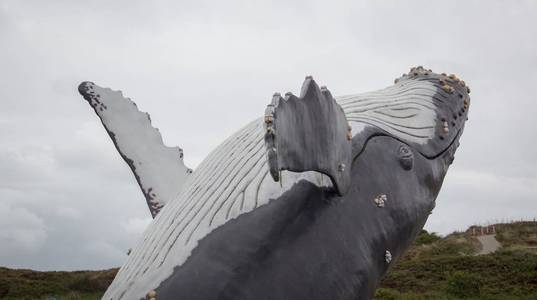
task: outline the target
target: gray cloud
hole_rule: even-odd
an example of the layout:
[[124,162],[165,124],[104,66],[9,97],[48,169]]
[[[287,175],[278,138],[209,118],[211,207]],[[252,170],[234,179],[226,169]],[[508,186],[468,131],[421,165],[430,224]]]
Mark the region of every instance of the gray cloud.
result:
[[305,75],[310,74],[338,95],[383,88],[412,66],[423,65],[438,72],[456,73],[470,84],[472,100],[470,115],[455,162],[447,176],[435,210],[425,227],[445,234],[476,222],[489,222],[506,218],[536,218],[537,160],[535,154],[537,131],[534,121],[537,110],[533,87],[537,81],[537,5],[535,1],[520,1],[515,4],[502,1],[456,1],[444,2],[418,1],[339,1],[328,3],[320,1],[157,1],[150,4],[145,1],[23,1],[3,0],[0,7],[0,176],[0,265],[41,269],[94,269],[117,266],[124,260],[126,250],[134,245],[151,218],[132,175],[115,150],[97,118],[75,90],[80,81],[91,80],[101,85],[123,90],[142,110],[150,112],[155,126],[159,127],[167,145],[178,145],[184,149],[186,164],[193,168],[223,139],[262,112],[273,92],[297,91]]

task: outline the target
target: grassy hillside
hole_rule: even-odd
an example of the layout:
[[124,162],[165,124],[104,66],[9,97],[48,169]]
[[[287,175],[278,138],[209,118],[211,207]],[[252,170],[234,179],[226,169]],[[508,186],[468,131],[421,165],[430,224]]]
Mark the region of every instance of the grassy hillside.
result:
[[15,270],[4,268],[0,268],[0,299],[89,299],[99,299],[113,279],[118,269],[113,269],[101,271],[50,272],[40,272],[29,270]]
[[[436,235],[423,231],[406,254],[396,262],[382,282],[374,298],[378,300],[463,299],[476,299],[505,300],[518,299],[537,300],[537,222],[521,222],[509,224],[496,224],[497,238],[502,245],[500,250],[492,254],[475,256],[480,249],[480,243],[468,233],[454,233],[442,238]],[[39,272],[28,270],[14,270],[0,267],[0,299],[99,299],[116,274],[117,270],[64,272]]]
[[480,249],[480,243],[467,232],[463,233],[454,233],[444,238],[423,231],[409,251],[394,265],[382,282],[374,298],[378,300],[421,299],[489,299],[493,300],[528,299],[537,300],[537,252],[535,246],[537,242],[537,222],[521,222],[517,223],[496,225],[497,239],[502,245],[499,251],[486,255],[474,256]]
[[505,247],[512,249],[521,249],[532,252],[537,254],[537,222],[516,222],[518,223],[506,224],[500,224],[496,225],[497,231],[496,239]]

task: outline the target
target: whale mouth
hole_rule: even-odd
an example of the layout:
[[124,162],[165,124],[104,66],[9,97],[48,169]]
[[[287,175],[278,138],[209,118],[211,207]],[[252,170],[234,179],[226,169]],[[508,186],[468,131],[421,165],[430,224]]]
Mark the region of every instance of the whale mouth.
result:
[[376,136],[389,136],[407,145],[398,156],[404,168],[412,169],[412,150],[429,159],[435,159],[454,147],[453,143],[459,138],[467,116],[469,103],[469,89],[464,82],[453,75],[437,74],[422,67],[411,68],[410,73],[396,80],[395,85],[377,92],[338,97],[336,101],[326,87],[319,88],[311,76],[306,77],[299,97],[287,92],[283,98],[279,93],[274,95],[265,112],[265,141],[269,170],[274,181],[279,181],[279,173],[283,170],[298,172],[317,171],[330,177],[334,187],[339,195],[344,195],[350,187],[351,164],[362,152],[369,140]]
[[394,85],[379,91],[369,93],[338,97],[338,103],[342,106],[351,125],[358,129],[353,138],[358,149],[352,153],[360,152],[363,144],[371,135],[384,134],[394,137],[408,145],[426,157],[431,158],[437,157],[447,150],[459,136],[467,119],[470,102],[469,89],[465,82],[459,79],[454,75],[438,74],[420,67],[410,69],[409,74],[405,74],[400,78],[396,79]]

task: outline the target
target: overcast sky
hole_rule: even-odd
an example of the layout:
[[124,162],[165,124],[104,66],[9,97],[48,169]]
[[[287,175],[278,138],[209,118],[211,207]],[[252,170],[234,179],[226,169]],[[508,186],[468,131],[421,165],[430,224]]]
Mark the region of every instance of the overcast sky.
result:
[[123,162],[93,111],[77,92],[79,82],[86,80],[121,91],[136,102],[141,110],[150,112],[154,126],[159,128],[167,145],[178,145],[184,149],[186,164],[193,169],[221,141],[251,120],[261,115],[274,92],[298,91],[305,75],[311,75],[335,95],[363,92],[386,87],[412,66],[422,65],[437,72],[455,73],[471,86],[472,103],[464,135],[426,228],[444,234],[478,223],[537,217],[537,120],[537,1],[319,1],[44,1],[0,0],[0,266],[46,270],[98,269],[120,266],[151,219],[145,201],[127,165]]

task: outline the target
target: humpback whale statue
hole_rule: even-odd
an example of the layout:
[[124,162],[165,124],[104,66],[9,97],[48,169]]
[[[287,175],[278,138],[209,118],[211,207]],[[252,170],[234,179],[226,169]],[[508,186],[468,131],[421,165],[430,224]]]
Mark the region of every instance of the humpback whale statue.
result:
[[158,130],[153,128],[148,114],[140,112],[132,101],[119,93],[87,81],[80,84],[79,91],[94,109],[120,154],[130,167],[147,201],[153,220],[104,295],[102,299],[310,299],[371,299],[381,278],[419,233],[433,208],[445,175],[452,161],[467,118],[470,89],[454,75],[438,74],[419,66],[395,80],[395,84],[379,91],[333,98],[327,87],[319,87],[311,77],[307,76],[299,96],[274,94],[262,117],[248,124],[222,143],[193,171],[184,166],[182,149],[165,146]]

